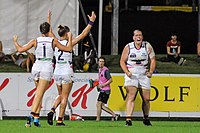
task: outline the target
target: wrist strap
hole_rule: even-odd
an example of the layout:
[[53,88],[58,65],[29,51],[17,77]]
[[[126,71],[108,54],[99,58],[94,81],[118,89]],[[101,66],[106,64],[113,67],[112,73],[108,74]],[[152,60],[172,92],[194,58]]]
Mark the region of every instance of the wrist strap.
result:
[[92,26],[93,26],[94,22],[90,21],[87,23]]

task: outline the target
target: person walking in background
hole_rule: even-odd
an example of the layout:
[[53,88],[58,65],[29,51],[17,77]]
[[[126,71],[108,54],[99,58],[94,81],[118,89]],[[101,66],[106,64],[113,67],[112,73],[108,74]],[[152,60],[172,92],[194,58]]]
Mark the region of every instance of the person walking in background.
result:
[[119,115],[114,113],[111,109],[104,105],[108,103],[107,102],[109,98],[111,91],[110,85],[112,82],[112,78],[111,76],[108,68],[104,66],[105,64],[105,59],[104,57],[100,57],[98,58],[99,72],[98,77],[99,85],[97,86],[99,91],[99,95],[98,97],[96,107],[97,105],[97,114],[96,121],[100,121],[100,118],[102,110],[103,110],[111,115],[112,115],[112,120],[118,120],[119,116]]
[[180,58],[181,49],[181,45],[180,41],[177,40],[177,35],[173,33],[172,32],[171,39],[171,40],[167,42],[166,49],[167,47],[167,60],[170,61],[174,62],[179,65],[184,65],[184,64],[186,61],[186,59],[185,59],[181,57]]
[[[55,48],[55,50],[54,54],[56,59],[56,63],[54,73],[54,79],[55,79],[58,91],[58,95],[55,100],[53,105],[50,111],[47,115],[47,121],[49,125],[53,125],[53,118],[55,111],[55,110],[60,104],[59,116],[57,121],[56,126],[65,126],[63,120],[68,99],[70,93],[73,85],[74,79],[74,74],[72,64],[72,52],[66,52],[62,51],[57,48]],[[74,46],[81,40],[86,37],[92,27],[93,24],[96,18],[96,14],[93,12],[92,12],[90,17],[88,14],[89,21],[88,25],[86,27],[82,32],[81,34],[76,37],[72,39],[72,45]],[[65,26],[59,25],[58,29],[58,33],[60,37],[60,38],[59,42],[64,45],[69,41],[68,32],[70,32],[70,31],[69,27]]]
[[[143,38],[142,31],[138,30],[134,30],[133,35],[133,42],[128,43],[124,48],[121,57],[120,61],[120,65],[122,69],[125,73],[125,81],[124,85],[126,89],[127,93],[126,112],[126,126],[132,126],[132,115],[134,107],[134,101],[136,97],[137,93],[137,91],[139,91],[142,99],[142,108],[144,117],[143,121],[144,125],[150,126],[153,124],[151,124],[149,119],[150,101],[150,87],[151,89],[150,82],[150,78],[151,78],[155,68],[156,64],[155,54],[153,49],[150,43],[145,41],[143,41]],[[148,71],[147,68],[149,60],[150,58],[150,68]]]
[[64,51],[72,51],[72,35],[69,31],[68,34],[68,38],[69,38],[68,42],[65,46],[60,43],[57,38],[53,38],[54,34],[52,32],[50,24],[47,22],[45,22],[40,25],[40,31],[42,35],[36,39],[32,40],[25,45],[21,46],[18,42],[18,36],[16,35],[13,36],[13,41],[18,52],[24,52],[32,48],[33,47],[35,48],[35,52],[36,60],[32,68],[32,73],[35,83],[37,89],[36,90],[35,96],[33,101],[30,115],[27,120],[26,127],[31,127],[33,121],[35,126],[40,127],[41,125],[39,121],[39,115],[41,108],[43,96],[52,78],[53,72],[53,68],[52,61],[54,53],[54,48],[56,47]]

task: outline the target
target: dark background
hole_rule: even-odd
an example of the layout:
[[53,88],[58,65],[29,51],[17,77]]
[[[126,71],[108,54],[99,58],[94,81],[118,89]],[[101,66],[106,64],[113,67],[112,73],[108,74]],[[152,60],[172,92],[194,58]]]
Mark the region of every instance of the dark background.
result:
[[[198,12],[189,12],[168,11],[163,12],[141,11],[137,11],[137,5],[157,5],[161,6],[166,5],[165,0],[129,0],[128,8],[131,10],[123,10],[125,5],[124,4],[124,0],[120,0],[119,25],[119,35],[118,52],[120,55],[123,49],[126,44],[132,41],[133,30],[138,29],[142,30],[144,36],[144,40],[150,42],[154,48],[156,54],[166,54],[166,44],[170,39],[172,33],[176,33],[179,41],[181,41],[182,45],[181,49],[181,53],[186,54],[196,54],[196,46],[198,39]],[[111,50],[111,21],[112,13],[107,12],[103,11],[102,38],[102,55],[109,55]],[[91,31],[95,42],[96,47],[98,47],[98,36],[99,0],[82,0],[82,4],[84,8],[86,14],[90,14],[93,9],[97,15],[97,17],[94,25]],[[79,23],[79,31],[82,31],[86,26],[83,19],[81,11],[80,10]],[[180,5],[185,4],[192,5],[191,0],[184,0],[183,2],[180,0],[174,0],[174,5]],[[104,0],[103,8],[108,4],[109,0]],[[85,42],[90,40],[88,36],[82,41]],[[79,49],[79,54],[81,51],[79,47]]]

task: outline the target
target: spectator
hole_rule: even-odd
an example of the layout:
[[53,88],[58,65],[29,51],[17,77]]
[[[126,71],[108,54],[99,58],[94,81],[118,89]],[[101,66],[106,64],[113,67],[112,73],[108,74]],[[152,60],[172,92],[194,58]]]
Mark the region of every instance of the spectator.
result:
[[3,62],[5,59],[5,55],[3,51],[3,46],[1,40],[0,42],[0,62]]
[[185,59],[181,57],[180,56],[181,49],[181,45],[180,41],[177,40],[177,36],[176,34],[172,34],[171,36],[171,40],[167,42],[167,46],[166,44],[167,50],[167,60],[170,61],[174,62],[179,65],[184,65],[184,64],[186,60],[187,59]]
[[86,71],[91,71],[92,68],[96,70],[97,68],[97,59],[96,54],[94,50],[89,44],[89,42],[87,42],[84,44],[85,48],[84,57],[83,70]]
[[80,55],[77,60],[76,62],[75,60],[75,64],[78,70],[75,71],[77,72],[81,72],[86,71],[84,72],[91,71],[93,68],[93,70],[97,70],[97,58],[96,54],[94,50],[89,44],[89,42],[87,42],[83,44],[84,46],[84,50],[85,50],[83,54],[84,55]]
[[17,51],[12,54],[11,55],[12,60],[14,63],[15,64],[22,68],[26,68],[27,72],[31,72],[32,66],[34,64],[35,60],[35,56],[33,54],[26,51],[27,57],[26,59],[25,56],[26,55],[20,54],[16,55]]
[[200,42],[198,42],[197,45],[197,62],[200,63]]

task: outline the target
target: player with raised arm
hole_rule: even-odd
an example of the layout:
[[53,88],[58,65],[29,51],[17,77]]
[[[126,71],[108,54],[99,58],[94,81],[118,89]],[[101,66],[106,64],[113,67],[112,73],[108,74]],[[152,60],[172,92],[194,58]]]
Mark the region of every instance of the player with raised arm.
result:
[[[56,83],[58,91],[58,95],[55,100],[53,105],[50,111],[47,115],[47,121],[49,125],[53,125],[53,116],[55,112],[55,110],[60,104],[59,116],[56,125],[59,126],[65,126],[63,120],[68,99],[69,95],[71,91],[74,79],[74,74],[72,66],[72,52],[65,52],[55,48],[55,53],[56,63],[54,72],[54,76]],[[72,39],[72,45],[74,46],[82,39],[86,37],[92,27],[93,24],[96,18],[96,16],[94,12],[92,12],[90,17],[88,14],[89,21],[88,25],[86,27],[82,32],[81,34],[76,37]],[[68,42],[68,32],[71,30],[66,26],[59,25],[58,28],[58,33],[60,37],[60,38],[59,42],[64,45]]]
[[18,52],[23,52],[28,50],[32,48],[33,47],[35,48],[35,52],[36,60],[32,68],[32,75],[37,89],[36,90],[35,96],[33,101],[30,115],[25,126],[27,127],[31,127],[33,120],[35,126],[40,127],[41,125],[39,121],[39,115],[41,108],[43,96],[52,78],[53,72],[53,68],[52,61],[54,53],[54,48],[56,47],[64,51],[72,51],[72,35],[69,31],[68,33],[68,37],[69,39],[67,45],[63,45],[59,42],[57,38],[51,38],[52,34],[50,31],[50,24],[47,22],[43,22],[40,26],[41,37],[35,38],[37,39],[32,40],[25,45],[21,46],[18,42],[18,36],[16,35],[13,36],[13,41],[15,45]]

